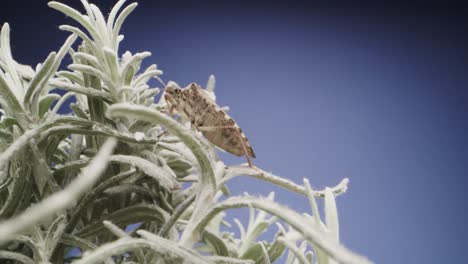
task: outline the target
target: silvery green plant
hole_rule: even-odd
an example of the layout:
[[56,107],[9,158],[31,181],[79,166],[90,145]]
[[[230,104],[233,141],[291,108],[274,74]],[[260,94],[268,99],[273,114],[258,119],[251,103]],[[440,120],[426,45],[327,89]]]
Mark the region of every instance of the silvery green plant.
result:
[[[0,263],[265,263],[284,262],[289,264],[306,263],[370,263],[366,258],[350,251],[340,243],[335,197],[346,191],[348,180],[344,179],[336,187],[313,191],[308,180],[298,184],[259,169],[244,165],[228,166],[219,159],[213,146],[181,119],[175,119],[168,115],[163,97],[155,103],[160,89],[149,87],[148,82],[154,78],[160,80],[161,72],[155,64],[141,70],[141,61],[150,56],[149,52],[119,54],[119,45],[123,38],[119,31],[124,21],[138,4],[134,3],[124,6],[125,0],[118,1],[106,20],[98,7],[83,0],[85,15],[59,2],[48,2],[49,6],[74,19],[79,27],[64,25],[59,28],[71,33],[62,46],[34,68],[19,63],[13,59],[10,47],[10,29],[7,23],[2,26],[0,40],[0,150]],[[305,197],[310,202],[311,212],[299,213],[275,201],[273,192],[265,198],[248,195],[230,197],[227,185],[231,179],[239,176],[256,178],[268,184],[276,185]],[[225,217],[230,208],[247,208],[250,214],[248,224]],[[272,241],[261,241],[258,237],[270,227],[278,230]],[[214,98],[214,77],[210,76],[205,90]],[[69,106],[70,114],[58,113],[70,98],[76,99]],[[73,62],[60,71],[61,61],[69,55]],[[318,209],[317,199],[324,200],[324,221]],[[70,250],[81,251],[78,256],[70,254]],[[227,232],[235,227],[239,232]]]

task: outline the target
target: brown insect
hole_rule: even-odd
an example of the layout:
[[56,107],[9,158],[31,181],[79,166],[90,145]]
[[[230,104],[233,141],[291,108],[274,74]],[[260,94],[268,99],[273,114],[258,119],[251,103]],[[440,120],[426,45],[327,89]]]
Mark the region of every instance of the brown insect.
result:
[[256,158],[249,141],[235,121],[212,100],[202,89],[199,85],[192,83],[185,88],[180,88],[172,86],[165,87],[165,99],[169,107],[171,114],[175,110],[179,113],[185,114],[195,128],[201,132],[208,140],[220,148],[228,152],[237,156],[245,156],[250,167],[253,167],[251,158]]

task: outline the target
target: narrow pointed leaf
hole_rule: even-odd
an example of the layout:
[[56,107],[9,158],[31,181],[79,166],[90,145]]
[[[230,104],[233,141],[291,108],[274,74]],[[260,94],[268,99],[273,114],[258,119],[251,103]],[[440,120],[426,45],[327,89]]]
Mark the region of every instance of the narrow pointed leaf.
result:
[[40,69],[39,70],[35,75],[29,84],[26,90],[26,93],[23,102],[30,110],[31,108],[31,100],[33,92],[37,89],[39,85],[46,77],[52,66],[56,57],[56,52],[51,52],[46,59],[42,64]]
[[81,174],[74,179],[68,186],[61,191],[57,192],[38,203],[30,207],[20,214],[14,217],[0,223],[0,244],[3,244],[14,236],[35,226],[37,226],[40,222],[65,209],[75,202],[77,198],[90,188],[105,169],[110,159],[110,156],[116,144],[116,140],[110,138],[102,147],[98,154],[88,166],[83,170]]
[[325,188],[325,217],[327,229],[329,230],[331,234],[333,239],[337,242],[339,242],[339,226],[335,197],[332,192],[329,188]]
[[211,232],[205,230],[202,236],[203,241],[208,244],[212,246],[214,250],[216,255],[221,256],[229,256],[229,252],[227,247],[222,239],[215,234]]
[[56,94],[52,93],[54,94],[49,94],[39,99],[39,110],[38,114],[41,119],[44,115],[49,109],[53,102],[60,99],[62,97],[58,94]]

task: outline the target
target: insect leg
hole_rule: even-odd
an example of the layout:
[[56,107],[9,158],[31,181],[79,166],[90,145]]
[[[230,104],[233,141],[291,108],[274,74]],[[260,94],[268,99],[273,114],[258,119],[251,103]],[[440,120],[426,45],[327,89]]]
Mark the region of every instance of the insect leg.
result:
[[254,167],[252,163],[252,161],[249,154],[247,150],[247,148],[243,139],[241,136],[240,132],[237,132],[239,140],[240,140],[241,144],[242,147],[246,158],[248,163],[249,167],[253,168]]
[[197,126],[197,129],[201,131],[215,131],[219,129],[233,129],[237,131],[238,127],[234,126]]
[[175,111],[175,104],[173,104],[173,100],[172,96],[168,95],[170,94],[165,94],[164,96],[164,100],[165,99],[168,110],[169,115],[173,116]]
[[237,126],[200,126],[196,128],[200,131],[215,131],[219,129],[229,129],[234,130],[238,137],[242,147],[243,151],[248,163],[249,167],[254,168],[252,161],[249,154],[247,150],[247,147],[245,143],[244,138],[242,138],[242,135]]

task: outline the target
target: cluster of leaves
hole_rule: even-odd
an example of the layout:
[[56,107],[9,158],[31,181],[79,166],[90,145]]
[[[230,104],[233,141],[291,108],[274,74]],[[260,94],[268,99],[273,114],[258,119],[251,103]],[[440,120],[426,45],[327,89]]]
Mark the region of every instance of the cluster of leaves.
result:
[[[123,22],[138,4],[133,3],[123,8],[125,0],[118,1],[106,20],[99,9],[94,5],[82,0],[85,15],[59,2],[49,2],[49,6],[77,21],[81,28],[65,25],[59,28],[72,33],[57,53],[53,52],[34,69],[16,62],[11,55],[8,23],[2,26],[0,40],[0,220],[0,258],[2,263],[183,263],[271,263],[287,252],[286,263],[368,263],[365,258],[351,252],[339,243],[339,234],[335,197],[347,190],[347,178],[335,187],[319,191],[312,190],[307,180],[301,185],[246,165],[226,166],[217,156],[214,147],[197,132],[187,127],[184,119],[174,119],[164,113],[165,103],[163,99],[156,103],[154,98],[161,90],[149,87],[148,81],[163,74],[154,64],[143,70],[139,68],[143,59],[151,55],[147,52],[133,54],[127,51],[119,58],[119,44],[124,38],[119,32]],[[275,202],[272,195],[266,198],[248,196],[230,197],[225,183],[239,175],[250,176],[308,197],[313,214],[301,214]],[[240,236],[222,230],[221,225],[231,225],[225,218],[227,209],[249,207],[250,219],[247,227],[237,220]],[[271,225],[277,225],[278,232],[272,241],[259,241],[258,237]],[[317,197],[325,199],[325,222],[321,220],[316,202]],[[70,114],[59,114],[58,110],[73,98]],[[66,70],[58,70],[65,55],[73,60]],[[210,77],[205,91],[214,96],[214,77]],[[74,256],[68,252],[78,249],[82,253]],[[126,228],[138,222],[138,230]],[[58,88],[66,93],[57,93]],[[181,187],[185,181],[187,188]]]

